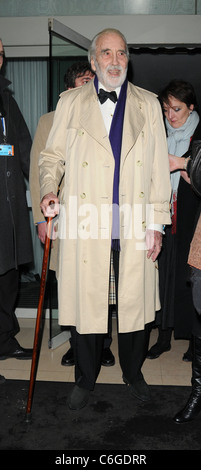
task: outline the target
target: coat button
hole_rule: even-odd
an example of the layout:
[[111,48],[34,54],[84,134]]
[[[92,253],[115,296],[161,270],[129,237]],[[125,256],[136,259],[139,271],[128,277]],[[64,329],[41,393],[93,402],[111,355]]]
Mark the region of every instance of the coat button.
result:
[[82,165],[85,169],[88,165],[88,162],[84,161],[82,164]]
[[10,177],[11,173],[10,171],[7,171],[7,177]]
[[82,192],[84,193],[80,194],[80,196],[82,199],[86,198],[86,193]]
[[139,195],[140,198],[143,198],[144,196],[144,192],[141,192]]
[[141,160],[138,160],[137,162],[137,166],[142,166],[142,164]]

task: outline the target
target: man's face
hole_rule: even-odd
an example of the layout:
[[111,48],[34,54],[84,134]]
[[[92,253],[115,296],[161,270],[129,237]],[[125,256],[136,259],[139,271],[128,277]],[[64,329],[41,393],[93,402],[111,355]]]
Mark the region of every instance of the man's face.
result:
[[96,71],[97,76],[100,82],[104,85],[107,90],[113,90],[118,87],[122,85],[126,77],[127,73],[128,62],[128,58],[126,54],[126,45],[123,39],[118,34],[114,32],[104,33],[98,38],[96,45],[96,58],[91,60],[91,65],[93,70]]
[[1,69],[3,65],[4,51],[3,45],[1,39],[0,42],[0,69]]
[[94,74],[90,71],[86,71],[83,76],[78,76],[75,80],[75,87],[83,86],[85,84],[91,80],[94,76]]

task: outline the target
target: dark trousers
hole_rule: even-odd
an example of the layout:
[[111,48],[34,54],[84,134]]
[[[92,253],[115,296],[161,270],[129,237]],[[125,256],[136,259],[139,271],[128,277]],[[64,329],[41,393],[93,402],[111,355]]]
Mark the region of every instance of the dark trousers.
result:
[[[112,313],[114,308],[113,305],[109,305],[108,320],[108,333],[104,335],[104,339],[103,348],[104,349],[110,348],[112,341]],[[73,349],[73,339],[72,341],[73,329],[75,327],[70,327],[71,335],[70,340],[69,338],[70,345]]]
[[193,322],[192,334],[197,337],[201,339],[201,270],[196,268],[192,268],[191,283],[192,281],[192,293],[193,303],[195,308],[195,312]]
[[19,273],[17,269],[13,269],[0,276],[0,354],[10,353],[16,350],[18,343],[14,337],[19,331],[19,326],[18,321],[15,314],[15,305],[17,297],[19,284]]
[[[103,334],[80,334],[77,332],[75,327],[72,327],[72,344],[75,356],[75,381],[78,386],[89,390],[93,390],[101,367],[101,359],[105,335]],[[118,333],[118,350],[120,365],[124,376],[130,384],[135,383],[142,376],[141,369],[147,354],[149,339],[150,328],[148,323],[144,330],[128,333]],[[117,330],[118,328],[118,288],[119,266],[119,252],[113,252],[113,260],[115,276],[116,300]]]

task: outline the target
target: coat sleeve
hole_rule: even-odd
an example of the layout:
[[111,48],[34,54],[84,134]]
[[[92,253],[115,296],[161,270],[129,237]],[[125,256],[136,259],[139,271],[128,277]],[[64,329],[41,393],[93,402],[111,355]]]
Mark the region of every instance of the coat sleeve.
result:
[[45,221],[45,217],[44,217],[40,208],[40,194],[39,171],[39,165],[38,167],[39,162],[40,152],[45,148],[48,136],[52,125],[53,117],[53,113],[49,113],[42,116],[41,117],[38,123],[31,150],[30,161],[30,172],[29,179],[31,198],[32,204],[32,208],[34,223],[36,224],[39,222]]
[[25,121],[19,108],[15,100],[11,97],[11,104],[15,118],[15,122],[18,139],[18,140],[20,163],[22,171],[26,179],[29,180],[30,157],[30,154],[32,142],[31,136]]
[[150,195],[150,203],[153,204],[154,210],[154,222],[157,224],[171,224],[170,209],[171,188],[170,175],[168,154],[167,141],[165,129],[163,121],[162,112],[160,104],[156,98],[153,105],[153,124],[154,146],[154,156],[153,160],[152,173]]
[[53,125],[50,132],[45,149],[40,153],[39,162],[40,195],[41,200],[48,193],[52,192],[57,195],[59,185],[61,181],[65,171],[66,138],[66,113],[65,104],[61,98],[57,105]]

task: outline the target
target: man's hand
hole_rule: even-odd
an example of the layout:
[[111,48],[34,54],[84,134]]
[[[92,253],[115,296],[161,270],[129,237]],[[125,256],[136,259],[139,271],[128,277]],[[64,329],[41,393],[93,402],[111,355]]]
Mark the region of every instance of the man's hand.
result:
[[43,222],[37,225],[37,227],[38,237],[43,244],[45,243],[46,234],[47,230],[47,222]]
[[[38,224],[37,228],[38,232],[38,236],[40,240],[44,245],[45,243],[46,237],[48,229],[47,222],[43,222],[43,223]],[[51,238],[53,241],[56,240],[57,236],[56,229],[54,225],[51,234]]]
[[147,253],[147,257],[148,259],[151,258],[153,262],[154,261],[156,260],[161,250],[162,244],[162,234],[161,232],[147,229],[146,234],[146,239]]
[[55,194],[51,192],[44,196],[40,204],[40,207],[45,217],[50,217],[52,218],[59,214],[59,200]]

